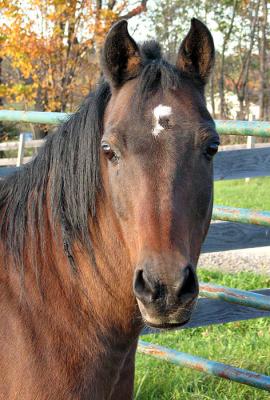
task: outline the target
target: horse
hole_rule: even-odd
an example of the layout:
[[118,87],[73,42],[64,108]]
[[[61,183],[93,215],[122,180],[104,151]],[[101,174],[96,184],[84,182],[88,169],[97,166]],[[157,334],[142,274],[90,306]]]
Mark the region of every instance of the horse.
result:
[[204,90],[214,63],[214,43],[208,28],[197,19],[192,19],[189,31],[180,46],[175,66],[166,61],[157,42],[153,41],[137,44],[128,31],[127,21],[121,20],[112,26],[105,40],[101,58],[102,77],[95,90],[88,95],[79,109],[50,136],[34,160],[0,182],[0,353],[0,399],[55,400],[127,400],[133,398],[134,364],[137,341],[143,325],[171,329],[179,327],[189,320],[198,296],[197,260],[211,220],[213,191],[213,158],[218,149],[219,140],[214,123],[207,109]]

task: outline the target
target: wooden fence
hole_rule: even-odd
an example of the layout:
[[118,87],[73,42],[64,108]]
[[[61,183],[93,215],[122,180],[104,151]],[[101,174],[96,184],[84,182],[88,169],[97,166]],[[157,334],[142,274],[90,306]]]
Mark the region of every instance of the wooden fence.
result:
[[[251,292],[243,291],[200,282],[200,296],[197,307],[189,323],[181,329],[255,318],[270,317],[270,289],[262,289]],[[213,220],[218,221],[211,224],[209,232],[203,247],[203,252],[221,251],[233,249],[240,249],[254,247],[270,246],[270,211],[256,211],[218,206],[214,206],[213,213]],[[270,377],[220,363],[212,361],[141,341],[139,341],[138,351],[179,365],[191,368],[220,377],[249,385],[265,390],[270,391]],[[251,177],[270,176],[270,147],[256,148],[222,151],[216,155],[214,165],[214,180],[234,179]],[[270,137],[270,123],[254,121],[216,121],[217,129],[220,134],[238,134],[248,136],[257,136]],[[59,123],[67,118],[66,114],[51,113],[19,112],[0,111],[0,120],[21,121],[35,123]],[[15,168],[0,168],[0,177],[13,172]],[[148,328],[142,334],[160,331]],[[25,145],[30,147],[34,143],[28,141]],[[20,160],[23,158],[21,151]]]
[[24,156],[25,152],[25,149],[36,149],[40,147],[44,144],[44,140],[30,140],[26,141],[26,134],[22,133],[19,135],[19,139],[18,141],[8,142],[4,142],[0,143],[0,152],[15,150],[17,151],[17,157],[15,158],[0,158],[0,167],[10,166],[14,166],[18,167],[30,161],[31,161],[32,157],[26,157]]

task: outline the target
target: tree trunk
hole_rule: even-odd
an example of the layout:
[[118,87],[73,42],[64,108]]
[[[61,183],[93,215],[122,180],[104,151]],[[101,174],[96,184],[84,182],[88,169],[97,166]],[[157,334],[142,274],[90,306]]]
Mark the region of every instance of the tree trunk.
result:
[[223,42],[221,56],[220,77],[218,83],[219,92],[220,100],[220,118],[225,120],[226,116],[226,111],[225,92],[225,82],[224,84],[225,78],[224,80],[225,72],[225,52],[227,48],[227,45],[230,39],[231,34],[233,29],[236,12],[237,4],[237,0],[234,0],[233,9],[232,15],[229,28],[227,32],[224,37]]
[[261,30],[260,51],[259,55],[260,61],[260,79],[259,102],[259,116],[260,120],[264,120],[266,112],[266,94],[267,88],[266,65],[266,40],[267,18],[268,11],[267,6],[267,0],[262,0],[262,9]]
[[214,74],[213,72],[210,78],[210,96],[211,102],[212,114],[213,118],[216,118],[215,100],[215,95],[214,78]]
[[[40,84],[37,91],[37,95],[35,99],[35,111],[41,111],[41,112],[45,111],[45,109],[47,101],[47,92],[43,90]],[[44,138],[48,133],[48,131],[45,125],[33,124],[32,126],[32,130],[34,137],[35,140]]]
[[251,25],[250,38],[249,47],[245,58],[243,64],[242,68],[237,84],[237,89],[238,87],[237,94],[239,103],[241,119],[245,119],[245,107],[244,105],[247,94],[247,88],[249,76],[249,70],[250,66],[253,47],[254,46],[255,36],[258,26],[258,15],[260,3],[260,0],[258,0],[256,6],[255,13],[254,17],[251,17]]
[[239,104],[240,108],[239,115],[239,119],[241,120],[245,120],[246,115],[245,114],[245,109],[244,102],[245,98],[242,96],[238,96]]
[[218,83],[219,94],[220,100],[220,117],[221,119],[225,119],[226,118],[225,111],[225,102],[224,83],[224,58],[225,60],[224,51],[224,46],[223,48],[221,62],[220,77]]

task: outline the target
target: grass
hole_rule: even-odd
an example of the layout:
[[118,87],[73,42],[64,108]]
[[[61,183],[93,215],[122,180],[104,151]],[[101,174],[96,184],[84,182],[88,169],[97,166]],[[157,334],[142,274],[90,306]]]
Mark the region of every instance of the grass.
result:
[[[263,374],[270,375],[270,357],[269,353],[270,337],[270,318],[253,320],[179,331],[145,336],[143,340],[169,347],[192,354],[233,365],[239,367],[252,370]],[[217,378],[185,368],[180,367],[161,361],[156,360],[148,356],[137,354],[136,363],[136,381],[135,400],[142,400],[240,400],[264,400],[269,399],[269,393],[247,386]],[[212,271],[202,270],[198,273],[200,280],[213,282],[246,290],[265,287],[270,287],[270,277],[249,273],[228,274]]]
[[[243,368],[252,370],[263,374],[270,375],[270,318],[253,320],[179,331],[163,333],[159,335],[153,335],[143,336],[144,340],[206,358]],[[148,356],[137,354],[136,361],[136,377],[135,400],[142,400],[264,400],[269,399],[269,393],[244,385],[222,379],[153,359]],[[215,204],[263,210],[270,210],[270,178],[251,179],[247,184],[244,180],[226,181],[215,182]],[[200,280],[248,290],[257,288],[270,287],[270,277],[251,273],[242,272],[231,274],[202,269],[198,272]]]
[[215,182],[214,195],[214,203],[217,205],[221,205],[237,207],[250,208],[257,210],[270,210],[270,177],[264,177],[262,178],[255,178],[246,183],[245,180],[221,181]]

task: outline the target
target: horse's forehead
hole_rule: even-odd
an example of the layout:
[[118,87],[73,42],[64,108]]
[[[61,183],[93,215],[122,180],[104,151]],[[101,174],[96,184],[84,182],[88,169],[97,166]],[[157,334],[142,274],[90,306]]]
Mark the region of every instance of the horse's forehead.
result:
[[105,114],[105,125],[115,128],[120,127],[125,128],[120,130],[135,132],[138,130],[142,133],[145,132],[145,127],[153,136],[157,137],[161,134],[166,131],[166,127],[174,125],[179,125],[181,118],[187,121],[192,120],[195,124],[197,119],[201,121],[201,111],[206,109],[202,97],[192,86],[186,85],[176,90],[158,91],[152,96],[149,96],[140,103],[140,97],[138,96],[137,79],[128,82],[118,91],[113,93]]

